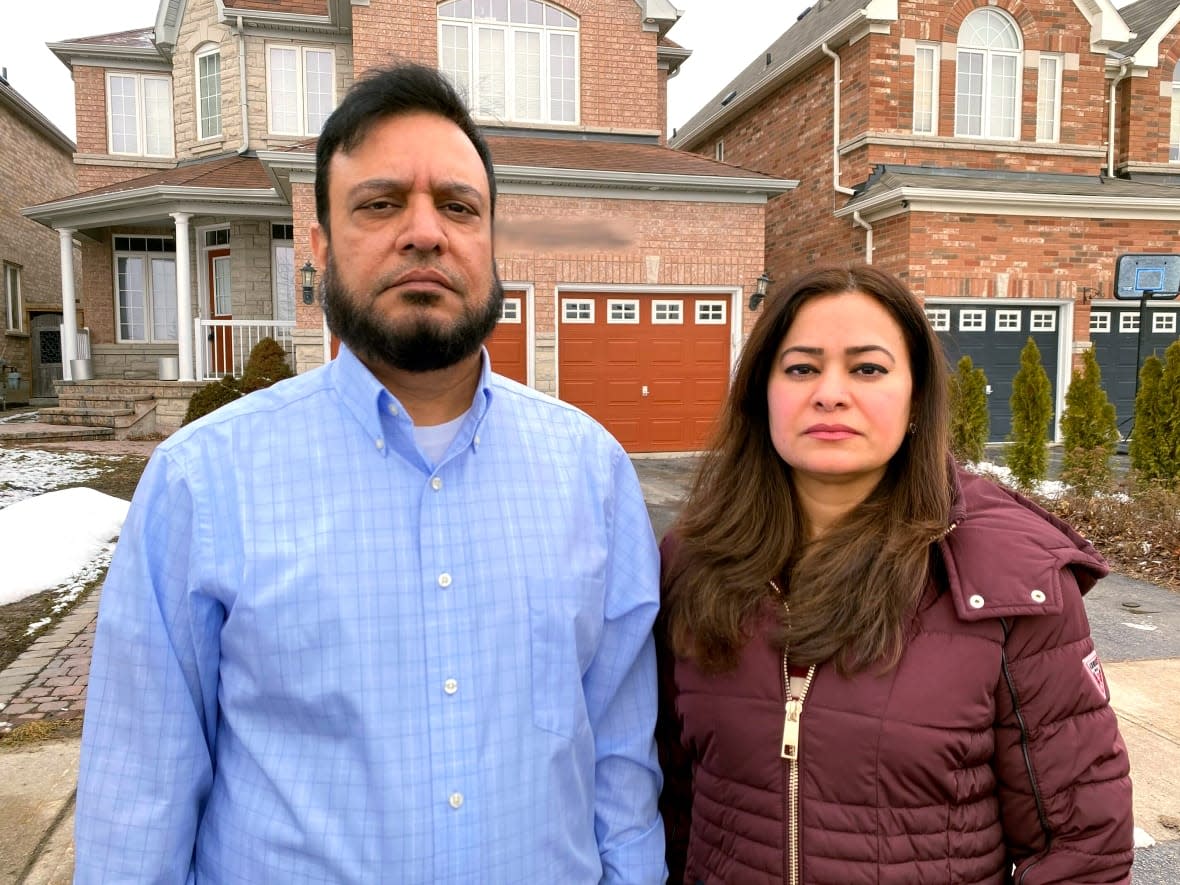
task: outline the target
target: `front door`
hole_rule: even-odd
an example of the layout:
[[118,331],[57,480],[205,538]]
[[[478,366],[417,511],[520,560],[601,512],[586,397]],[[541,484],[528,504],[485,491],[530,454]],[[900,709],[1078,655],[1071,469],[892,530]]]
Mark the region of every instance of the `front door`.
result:
[[60,327],[63,315],[56,313],[34,315],[31,321],[31,348],[32,364],[31,397],[36,398],[55,398],[53,382],[62,379],[62,349]]
[[[233,319],[230,250],[225,248],[207,251],[207,277],[209,281],[209,318],[214,321],[228,321]],[[209,364],[212,374],[221,375],[232,373],[234,369],[232,328],[227,324],[212,326],[209,336]]]

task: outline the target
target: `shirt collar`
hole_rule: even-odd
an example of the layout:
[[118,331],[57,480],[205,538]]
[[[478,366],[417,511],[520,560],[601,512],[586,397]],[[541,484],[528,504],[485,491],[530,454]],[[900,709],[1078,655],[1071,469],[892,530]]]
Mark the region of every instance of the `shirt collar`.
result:
[[[369,438],[375,441],[383,440],[391,426],[399,439],[394,442],[408,443],[411,449],[416,450],[412,437],[413,423],[399,400],[391,394],[362,362],[342,343],[330,368],[333,385],[346,409],[350,412]],[[477,448],[481,442],[480,431],[494,397],[491,382],[490,358],[486,348],[481,348],[481,368],[476,390],[467,419],[457,435],[456,442],[461,442],[463,447],[471,445]],[[383,443],[376,448],[386,453],[389,447]]]

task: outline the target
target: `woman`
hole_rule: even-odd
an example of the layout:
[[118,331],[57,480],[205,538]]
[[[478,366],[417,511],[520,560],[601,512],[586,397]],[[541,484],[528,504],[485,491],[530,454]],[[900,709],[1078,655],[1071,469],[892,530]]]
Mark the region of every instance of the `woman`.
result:
[[702,464],[679,521],[663,542],[663,605],[659,627],[662,701],[658,735],[666,782],[662,799],[673,883],[1070,883],[1127,882],[1133,857],[1129,766],[1080,598],[1108,569],[1099,554],[1072,529],[1025,499],[955,467],[948,454],[945,358],[917,300],[896,278],[868,266],[808,272],[767,303],[746,344],[713,447]]

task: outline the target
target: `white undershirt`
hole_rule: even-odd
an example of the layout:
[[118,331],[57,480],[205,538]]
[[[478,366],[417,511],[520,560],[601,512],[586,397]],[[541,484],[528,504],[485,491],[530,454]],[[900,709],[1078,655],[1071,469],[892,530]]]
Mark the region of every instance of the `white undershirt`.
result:
[[442,424],[431,426],[414,426],[414,438],[418,446],[432,464],[437,465],[444,455],[455,437],[467,413],[466,412],[454,419]]

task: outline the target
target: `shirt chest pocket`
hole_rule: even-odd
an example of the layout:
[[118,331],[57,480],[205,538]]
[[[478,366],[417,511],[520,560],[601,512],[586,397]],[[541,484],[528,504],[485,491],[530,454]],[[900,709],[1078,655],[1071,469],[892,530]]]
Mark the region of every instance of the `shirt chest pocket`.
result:
[[528,579],[529,647],[533,721],[538,728],[570,739],[589,726],[583,678],[592,660],[601,635],[603,620],[603,602],[599,584],[587,579],[562,579],[557,580]]

